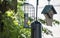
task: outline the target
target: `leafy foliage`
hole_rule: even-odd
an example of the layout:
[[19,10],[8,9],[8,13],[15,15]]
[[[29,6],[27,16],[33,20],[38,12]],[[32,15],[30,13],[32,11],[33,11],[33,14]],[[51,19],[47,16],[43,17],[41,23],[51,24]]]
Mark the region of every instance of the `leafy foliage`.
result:
[[[17,13],[14,13],[14,10],[9,9],[9,10],[4,13],[6,14],[2,14],[2,18],[3,16],[2,20],[4,24],[3,32],[0,32],[0,37],[3,38],[26,38],[24,37],[30,38],[31,33],[30,35],[30,29],[23,28],[24,22],[23,24],[24,20],[24,14],[22,10],[21,6],[23,2],[22,0],[18,0],[17,3],[18,1],[17,9]],[[20,1],[20,2],[19,3],[19,1]]]

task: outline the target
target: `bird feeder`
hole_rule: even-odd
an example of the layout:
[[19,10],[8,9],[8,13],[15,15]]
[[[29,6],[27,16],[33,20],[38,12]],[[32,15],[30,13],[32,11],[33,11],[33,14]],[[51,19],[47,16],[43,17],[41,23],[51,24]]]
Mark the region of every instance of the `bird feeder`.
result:
[[46,22],[46,24],[52,26],[53,19],[53,15],[56,14],[57,14],[57,13],[54,8],[53,5],[46,5],[42,12],[42,14],[44,14]]
[[23,7],[24,15],[24,26],[25,28],[29,28],[28,24],[29,25],[30,25],[29,22],[30,22],[29,18],[33,18],[34,20],[35,14],[35,9],[33,5],[28,3],[24,3],[22,7]]
[[53,15],[56,14],[57,14],[57,13],[54,8],[53,5],[50,5],[50,0],[48,0],[48,5],[46,5],[42,12],[43,15],[44,13],[46,23],[48,26],[52,26],[53,19]]

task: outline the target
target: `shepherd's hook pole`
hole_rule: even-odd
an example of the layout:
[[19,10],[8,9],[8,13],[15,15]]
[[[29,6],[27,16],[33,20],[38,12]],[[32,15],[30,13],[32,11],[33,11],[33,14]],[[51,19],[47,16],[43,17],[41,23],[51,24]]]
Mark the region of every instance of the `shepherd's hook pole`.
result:
[[38,3],[39,0],[37,0],[36,5],[36,20],[37,22],[38,14],[38,5],[39,1]]

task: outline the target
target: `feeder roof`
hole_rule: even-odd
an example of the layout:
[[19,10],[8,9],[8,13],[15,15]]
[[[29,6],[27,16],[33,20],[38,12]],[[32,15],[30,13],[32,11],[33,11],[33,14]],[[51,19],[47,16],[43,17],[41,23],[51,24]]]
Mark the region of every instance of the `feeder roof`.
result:
[[42,13],[42,14],[46,14],[50,12],[52,10],[54,14],[58,14],[57,13],[54,8],[53,5],[46,5],[43,10]]

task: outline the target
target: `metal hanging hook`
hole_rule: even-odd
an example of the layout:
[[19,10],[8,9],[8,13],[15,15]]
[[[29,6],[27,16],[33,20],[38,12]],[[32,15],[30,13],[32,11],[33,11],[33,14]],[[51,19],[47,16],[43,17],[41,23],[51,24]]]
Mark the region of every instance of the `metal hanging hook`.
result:
[[38,12],[38,1],[40,0],[37,0],[36,5],[36,22],[37,20],[38,14],[37,16]]
[[48,5],[50,5],[50,1],[52,0],[48,0]]

